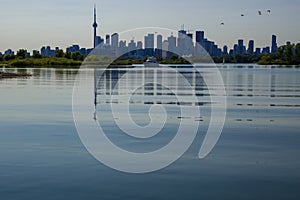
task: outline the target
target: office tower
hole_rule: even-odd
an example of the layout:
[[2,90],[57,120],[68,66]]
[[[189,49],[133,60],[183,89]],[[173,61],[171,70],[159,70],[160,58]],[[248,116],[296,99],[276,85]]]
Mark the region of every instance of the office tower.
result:
[[117,56],[121,56],[127,53],[128,53],[128,49],[126,43],[126,41],[125,40],[121,40],[119,43],[119,47],[117,49]]
[[200,44],[201,46],[203,44],[204,38],[204,31],[196,31],[196,42]]
[[178,30],[178,35],[177,42],[178,46],[176,47],[178,47],[177,52],[180,56],[187,54],[186,49],[187,51],[187,32],[184,30],[180,30],[179,32]]
[[110,45],[110,35],[107,34],[106,37],[106,45]]
[[100,37],[102,36],[96,36],[95,39],[95,46],[97,46],[103,43],[105,41]]
[[118,33],[114,33],[113,35],[112,33],[111,40],[111,44],[112,48],[117,48],[119,43],[119,37]]
[[98,25],[96,21],[97,21],[96,16],[96,5],[94,5],[94,24],[93,22],[94,34],[93,35],[94,43],[93,47],[95,48],[97,45],[97,38],[98,40],[97,35],[97,29]]
[[169,56],[168,55],[169,44],[168,40],[164,40],[162,46],[162,58],[165,59]]
[[223,48],[223,55],[227,55],[228,53],[228,47],[225,45]]
[[162,35],[158,34],[160,35],[157,35],[157,47],[158,49],[162,49],[162,45],[163,41],[162,42],[163,38]]
[[238,54],[238,44],[235,44],[233,48],[233,54]]
[[138,41],[137,44],[137,49],[143,49],[143,43],[140,41]]
[[204,50],[203,48],[205,48],[204,39],[204,31],[196,31],[196,42],[195,51],[196,55],[206,54],[204,52]]
[[212,56],[219,56],[218,53],[218,46],[216,44],[215,45],[213,41],[212,50]]
[[277,37],[274,35],[272,35],[272,40],[271,53],[276,53],[278,49],[277,44]]
[[154,34],[147,34],[149,35],[145,36],[145,48],[152,48],[153,50],[154,46]]
[[111,47],[112,55],[116,55],[117,51],[117,49],[119,46],[119,37],[118,33],[114,33],[113,35],[112,33],[111,40]]
[[46,48],[43,46],[40,51],[41,52],[41,56],[44,57],[46,57]]
[[144,42],[145,46],[146,56],[153,56],[154,54],[154,34],[149,34],[144,38],[145,40],[145,44]]
[[134,40],[131,40],[129,44],[128,43],[128,48],[129,52],[135,51],[137,49],[136,42],[135,44]]
[[250,40],[248,46],[247,54],[248,53],[249,54],[253,54],[254,52],[254,40]]
[[243,54],[244,52],[243,53],[244,49],[243,40],[241,39],[239,40],[238,41],[238,46],[237,53],[239,54]]
[[175,53],[176,49],[176,36],[175,38],[172,34],[169,38],[168,36],[168,43],[169,43],[168,47],[168,51],[172,53]]
[[78,45],[73,45],[65,49],[68,51],[72,53],[80,50],[80,46]]
[[156,54],[158,57],[162,57],[162,50],[163,40],[162,42],[163,38],[162,35],[158,34],[160,35],[157,35],[157,45]]
[[186,39],[186,54],[189,55],[193,55],[194,53],[194,48],[193,35],[192,33],[188,33]]
[[214,42],[210,41],[206,39],[204,39],[205,49],[209,55],[210,54],[212,57],[214,53],[214,44],[215,46]]
[[262,54],[270,54],[270,47],[265,47],[264,49],[263,47]]
[[141,58],[145,57],[144,56],[143,43],[140,41],[138,41],[137,44],[137,56]]
[[184,30],[179,30],[178,33],[178,38],[185,37],[187,34],[188,33]]
[[217,45],[217,56],[222,56],[223,54],[222,49],[220,47],[219,49]]
[[261,53],[261,48],[256,48],[255,53],[256,55],[260,55]]
[[87,49],[85,48],[81,48],[79,51],[79,53],[83,55],[87,55]]

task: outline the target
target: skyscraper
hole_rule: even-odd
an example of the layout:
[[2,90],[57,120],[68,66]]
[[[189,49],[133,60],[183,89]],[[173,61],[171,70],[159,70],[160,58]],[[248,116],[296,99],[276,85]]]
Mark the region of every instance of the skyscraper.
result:
[[131,52],[137,50],[137,48],[136,44],[134,40],[131,40],[129,44],[128,42],[128,51]]
[[158,49],[162,49],[162,45],[163,41],[162,42],[163,38],[162,35],[158,34],[160,35],[157,35],[157,47]]
[[169,44],[168,40],[164,40],[162,46],[162,58],[165,59],[169,56],[168,55]]
[[196,45],[195,49],[196,55],[199,55],[204,54],[205,43],[204,42],[204,31],[196,31]]
[[196,42],[202,45],[204,38],[204,31],[196,31]]
[[239,54],[243,54],[244,52],[243,53],[244,49],[243,41],[244,40],[240,39],[238,41],[238,46],[237,53]]
[[248,46],[247,54],[248,53],[249,54],[253,54],[254,52],[254,40],[250,40]]
[[228,47],[225,45],[223,48],[223,55],[227,55],[228,53]]
[[276,53],[278,49],[277,44],[277,40],[276,42],[277,38],[275,35],[272,35],[272,40],[271,53]]
[[178,31],[177,46],[178,47],[177,52],[180,56],[185,55],[186,51],[187,47],[186,49],[187,39],[187,33],[186,31],[182,29],[183,30],[180,30]]
[[168,49],[171,53],[175,53],[176,49],[176,36],[175,38],[172,34],[169,38],[168,36]]
[[144,43],[145,47],[145,51],[147,56],[153,56],[154,52],[154,34],[148,34],[148,35],[144,37],[145,41]]
[[158,34],[157,37],[157,43],[156,56],[161,57],[162,57],[162,50],[163,40],[162,42],[163,38],[162,35]]
[[107,34],[106,37],[106,45],[110,45],[110,35]]
[[96,5],[94,5],[94,20],[93,27],[94,31],[93,38],[94,42],[93,47],[95,48],[97,45],[97,29],[98,25],[96,21],[97,21],[96,18]]
[[112,55],[116,55],[117,51],[117,49],[119,46],[119,37],[118,33],[115,33],[111,35],[111,47]]

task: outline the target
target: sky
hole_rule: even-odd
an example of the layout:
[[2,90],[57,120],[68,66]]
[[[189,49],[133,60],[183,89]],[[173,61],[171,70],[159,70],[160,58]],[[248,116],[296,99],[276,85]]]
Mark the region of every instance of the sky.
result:
[[[0,53],[9,48],[16,50],[24,48],[30,51],[34,49],[40,49],[43,45],[57,46],[64,49],[73,44],[78,44],[82,47],[90,48],[92,45],[92,38],[93,4],[96,3],[97,7],[98,34],[102,36],[116,32],[121,32],[135,28],[150,27],[160,27],[178,31],[183,23],[189,31],[205,30],[205,37],[216,42],[221,47],[226,44],[231,48],[238,39],[244,39],[247,45],[249,39],[255,40],[255,46],[260,47],[269,46],[271,42],[271,35],[274,34],[278,36],[278,45],[285,44],[287,40],[295,43],[300,42],[300,0],[294,0],[176,0],[74,0],[19,0],[15,1],[7,0],[0,0]],[[262,10],[262,15],[258,16],[258,10]],[[222,21],[225,25],[223,26],[219,25]],[[270,9],[271,13],[266,12]],[[241,14],[245,15],[243,18]]]

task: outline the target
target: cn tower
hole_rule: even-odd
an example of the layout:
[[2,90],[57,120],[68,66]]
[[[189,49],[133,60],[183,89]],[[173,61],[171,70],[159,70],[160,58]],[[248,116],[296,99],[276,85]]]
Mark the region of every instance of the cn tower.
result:
[[98,25],[96,21],[96,6],[94,3],[94,22],[92,26],[93,26],[94,30],[94,36],[93,34],[94,38],[94,48],[95,48],[97,44],[96,44],[97,30]]

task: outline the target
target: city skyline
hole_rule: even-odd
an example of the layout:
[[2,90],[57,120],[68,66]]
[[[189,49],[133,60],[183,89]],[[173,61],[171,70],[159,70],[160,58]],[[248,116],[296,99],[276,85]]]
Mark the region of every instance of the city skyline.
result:
[[[95,1],[98,6],[98,35],[105,37],[106,34],[111,34],[129,29],[140,27],[158,26],[178,30],[181,24],[185,24],[186,29],[194,32],[198,30],[204,30],[209,39],[214,41],[221,47],[226,44],[230,49],[235,44],[238,39],[244,39],[244,41],[255,40],[255,45],[259,47],[270,46],[270,36],[274,34],[278,36],[278,46],[282,45],[289,41],[296,44],[299,40],[297,36],[299,26],[297,26],[298,20],[290,14],[294,10],[298,11],[300,7],[298,1],[289,1],[289,3],[280,0],[260,2],[256,6],[252,0],[252,3],[242,3],[232,0],[228,3],[232,8],[222,6],[222,2],[213,3],[205,1],[196,1],[192,0],[183,4],[177,1],[160,2],[154,9],[162,11],[161,7],[168,5],[170,9],[164,9],[165,13],[158,14],[149,16],[143,13],[144,9],[136,1],[132,1],[132,4],[123,5],[119,0],[113,2]],[[73,44],[78,44],[83,47],[90,48],[92,34],[91,25],[93,2],[82,3],[75,1],[61,0],[55,7],[53,3],[38,3],[34,0],[31,0],[26,3],[22,2],[18,5],[13,7],[11,2],[5,0],[2,7],[3,11],[1,34],[2,32],[0,51],[3,52],[9,48],[16,50],[23,48],[31,51],[45,45],[58,46],[63,49]],[[183,5],[187,6],[183,8],[191,9],[186,12],[177,10]],[[129,16],[134,17],[134,21],[125,23]],[[262,16],[258,16],[257,10],[262,10]],[[204,8],[216,12],[207,13]],[[136,7],[136,11],[132,12],[132,7]],[[267,9],[272,9],[271,13],[267,13]],[[248,30],[244,30],[247,23]],[[150,22],[149,17],[154,19]],[[244,16],[239,16],[242,12]],[[225,24],[220,26],[220,22]],[[35,2],[36,6],[32,6]],[[173,15],[177,13],[177,17]],[[141,18],[140,14],[144,14]],[[62,20],[55,20],[58,18]],[[283,28],[286,26],[290,28]]]
[[[249,40],[248,47],[243,39],[239,39],[235,45],[231,48],[225,45],[223,48],[219,46],[213,41],[207,39],[204,31],[197,31],[194,33],[182,29],[177,32],[177,36],[174,36],[174,32],[170,32],[168,36],[164,38],[160,32],[149,32],[143,36],[144,40],[142,41],[132,39],[128,41],[120,38],[119,32],[111,35],[107,35],[103,38],[97,34],[97,27],[95,27],[96,21],[94,21],[92,26],[94,31],[92,42],[94,47],[88,48],[81,47],[77,44],[73,44],[65,49],[56,46],[53,50],[49,45],[44,46],[39,50],[32,50],[39,52],[44,57],[54,57],[57,51],[61,50],[72,53],[79,52],[80,54],[85,56],[89,54],[93,51],[93,54],[117,57],[124,55],[140,59],[149,56],[155,56],[165,58],[169,57],[174,53],[179,56],[186,57],[208,54],[215,57],[217,56],[243,54],[258,55],[265,54],[276,53],[278,48],[276,35],[272,35],[271,44],[265,47],[261,48],[255,46],[255,40]],[[0,55],[14,54],[17,53],[10,48],[2,53],[1,51]],[[27,52],[27,57],[31,56],[31,52],[25,49]],[[171,31],[167,30],[161,29],[161,31]],[[140,29],[144,32],[148,30]],[[290,45],[290,42],[286,43]]]
[[[177,38],[174,34],[177,31],[159,28],[149,28],[137,29],[123,33],[120,36],[118,32],[111,35],[107,34],[102,37],[98,34],[97,9],[96,4],[94,4],[93,13],[93,21],[92,25],[93,31],[92,44],[93,42],[92,48],[81,48],[79,44],[74,44],[66,48],[65,52],[73,53],[78,52],[82,55],[88,55],[95,49],[94,54],[110,56],[116,57],[115,56],[129,55],[128,56],[141,59],[150,56],[157,56],[165,59],[174,54],[185,57],[209,54],[211,56],[217,56],[243,54],[253,54],[257,55],[264,54],[276,53],[278,48],[277,39],[277,35],[272,35],[272,40],[271,45],[261,48],[255,47],[255,40],[249,40],[248,47],[244,44],[244,39],[238,39],[238,42],[230,49],[226,44],[222,48],[212,41],[207,38],[204,30],[192,32],[191,30],[186,30],[184,24],[180,26],[182,27],[178,32]],[[57,51],[63,49],[57,46],[52,50],[50,45],[46,45],[41,48],[40,53],[42,57],[54,57]],[[11,49],[7,49],[3,55],[14,54],[16,53]],[[144,37],[144,44],[141,39],[136,42],[135,37],[136,35]],[[32,54],[26,49],[28,57]],[[40,52],[37,50],[33,50],[33,52]],[[259,11],[259,15],[261,15],[261,11]],[[223,21],[220,25],[224,25]],[[272,11],[268,10],[269,14]],[[129,40],[127,36],[131,37]],[[287,44],[291,42],[288,41]]]

